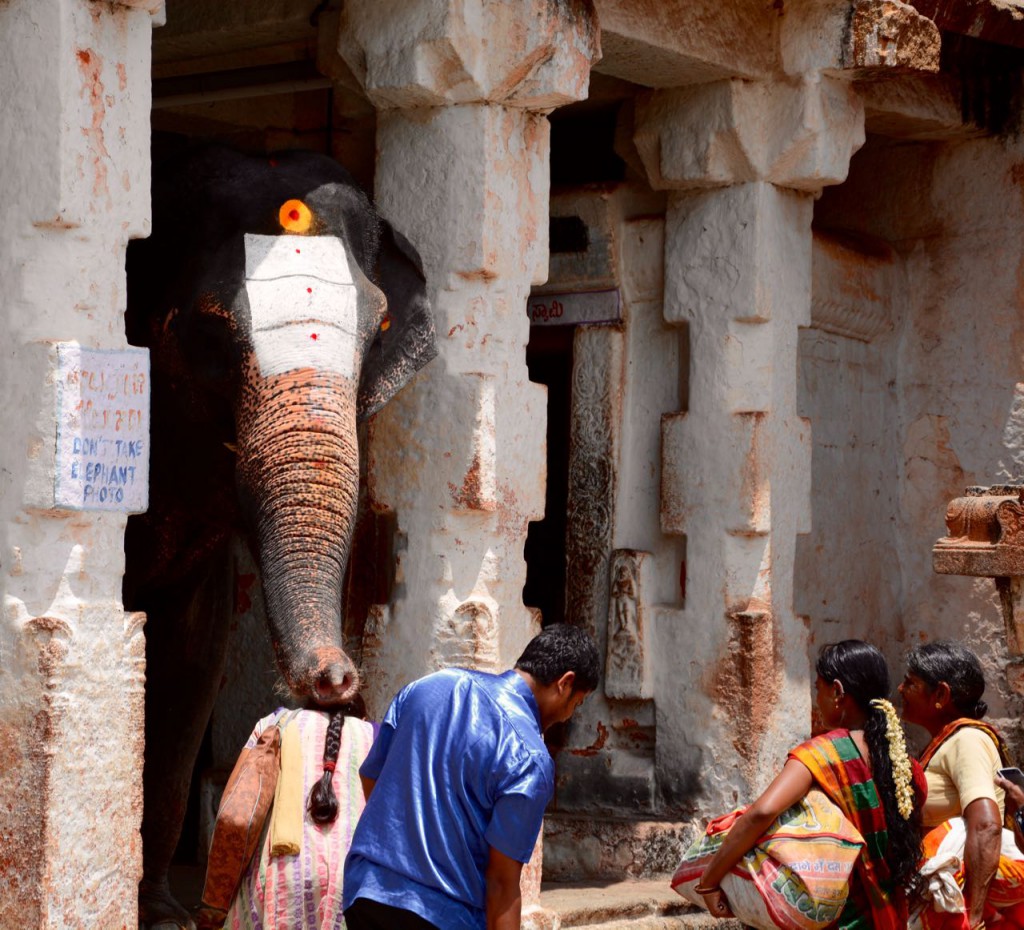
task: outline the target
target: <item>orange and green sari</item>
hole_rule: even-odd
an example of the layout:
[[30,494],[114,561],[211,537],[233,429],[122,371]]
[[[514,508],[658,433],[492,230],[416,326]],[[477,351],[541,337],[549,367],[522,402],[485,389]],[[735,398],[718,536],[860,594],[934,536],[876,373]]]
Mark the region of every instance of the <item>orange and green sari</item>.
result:
[[[993,923],[998,915],[1000,926],[1010,930],[1024,930],[1024,853],[1020,853],[1021,858],[1000,854],[996,873],[988,889],[984,916],[986,923]],[[946,725],[932,740],[921,755],[920,763],[926,768],[940,747],[959,730],[968,727],[980,729],[994,741],[1003,765],[1009,765],[1006,745],[998,731],[984,722],[971,718],[959,718]],[[923,930],[968,930],[967,913],[953,913],[937,912],[929,907],[920,913]],[[930,829],[923,839],[925,861],[938,853],[941,844],[953,829],[951,820]],[[964,868],[961,864],[954,877],[962,889],[965,883]],[[1013,844],[1003,842],[1003,848]]]
[[[840,930],[905,930],[907,923],[907,903],[901,890],[894,887],[884,855],[888,845],[888,835],[884,811],[867,761],[861,755],[848,730],[839,729],[811,739],[792,750],[789,756],[803,764],[810,772],[816,784],[843,812],[865,839],[864,849],[854,868],[848,900],[834,926]],[[919,785],[924,781],[920,769],[915,767],[915,780]]]

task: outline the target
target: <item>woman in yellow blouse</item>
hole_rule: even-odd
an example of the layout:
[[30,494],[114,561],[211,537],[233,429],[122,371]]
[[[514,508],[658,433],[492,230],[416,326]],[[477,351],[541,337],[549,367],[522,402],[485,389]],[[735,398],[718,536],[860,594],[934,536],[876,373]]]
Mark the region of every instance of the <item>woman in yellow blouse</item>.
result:
[[908,654],[906,675],[899,688],[905,720],[925,728],[932,738],[921,757],[929,792],[921,815],[926,832],[956,817],[962,817],[966,828],[963,873],[965,909],[959,925],[974,928],[982,926],[989,887],[999,865],[1005,794],[995,783],[997,769],[1006,764],[1003,743],[996,730],[981,721],[988,708],[982,697],[986,685],[978,657],[958,642],[938,641],[919,646]]

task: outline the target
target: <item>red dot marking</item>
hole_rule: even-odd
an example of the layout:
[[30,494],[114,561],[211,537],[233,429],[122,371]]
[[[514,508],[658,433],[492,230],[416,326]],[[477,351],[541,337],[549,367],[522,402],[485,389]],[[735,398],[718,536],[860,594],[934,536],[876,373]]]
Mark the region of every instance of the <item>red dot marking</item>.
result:
[[316,333],[311,333],[311,339],[315,342],[318,338],[318,334]]
[[298,221],[300,218],[300,212],[296,209],[293,208],[289,213],[289,218],[293,221]]
[[298,254],[302,251],[300,249],[296,248],[295,250],[296,254]]
[[307,287],[307,293],[312,293],[312,289],[311,287]]

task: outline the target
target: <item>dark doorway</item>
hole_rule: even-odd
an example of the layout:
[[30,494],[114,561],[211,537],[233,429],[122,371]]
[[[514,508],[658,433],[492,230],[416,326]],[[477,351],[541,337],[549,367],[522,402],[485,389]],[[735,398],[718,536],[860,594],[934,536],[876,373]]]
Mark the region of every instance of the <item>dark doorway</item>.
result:
[[527,362],[530,380],[547,386],[547,474],[544,519],[530,523],[525,549],[527,576],[523,592],[524,604],[541,610],[543,626],[563,622],[565,617],[566,563],[565,541],[567,522],[568,491],[574,326],[532,326],[527,350]]

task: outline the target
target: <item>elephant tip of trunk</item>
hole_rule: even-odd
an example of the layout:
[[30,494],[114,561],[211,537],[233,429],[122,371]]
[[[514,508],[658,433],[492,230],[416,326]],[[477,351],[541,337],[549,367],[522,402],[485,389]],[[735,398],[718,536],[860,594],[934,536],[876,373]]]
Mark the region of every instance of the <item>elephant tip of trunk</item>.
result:
[[358,674],[354,667],[340,663],[334,663],[321,670],[315,679],[312,698],[321,706],[329,706],[350,703],[358,694],[360,682]]

